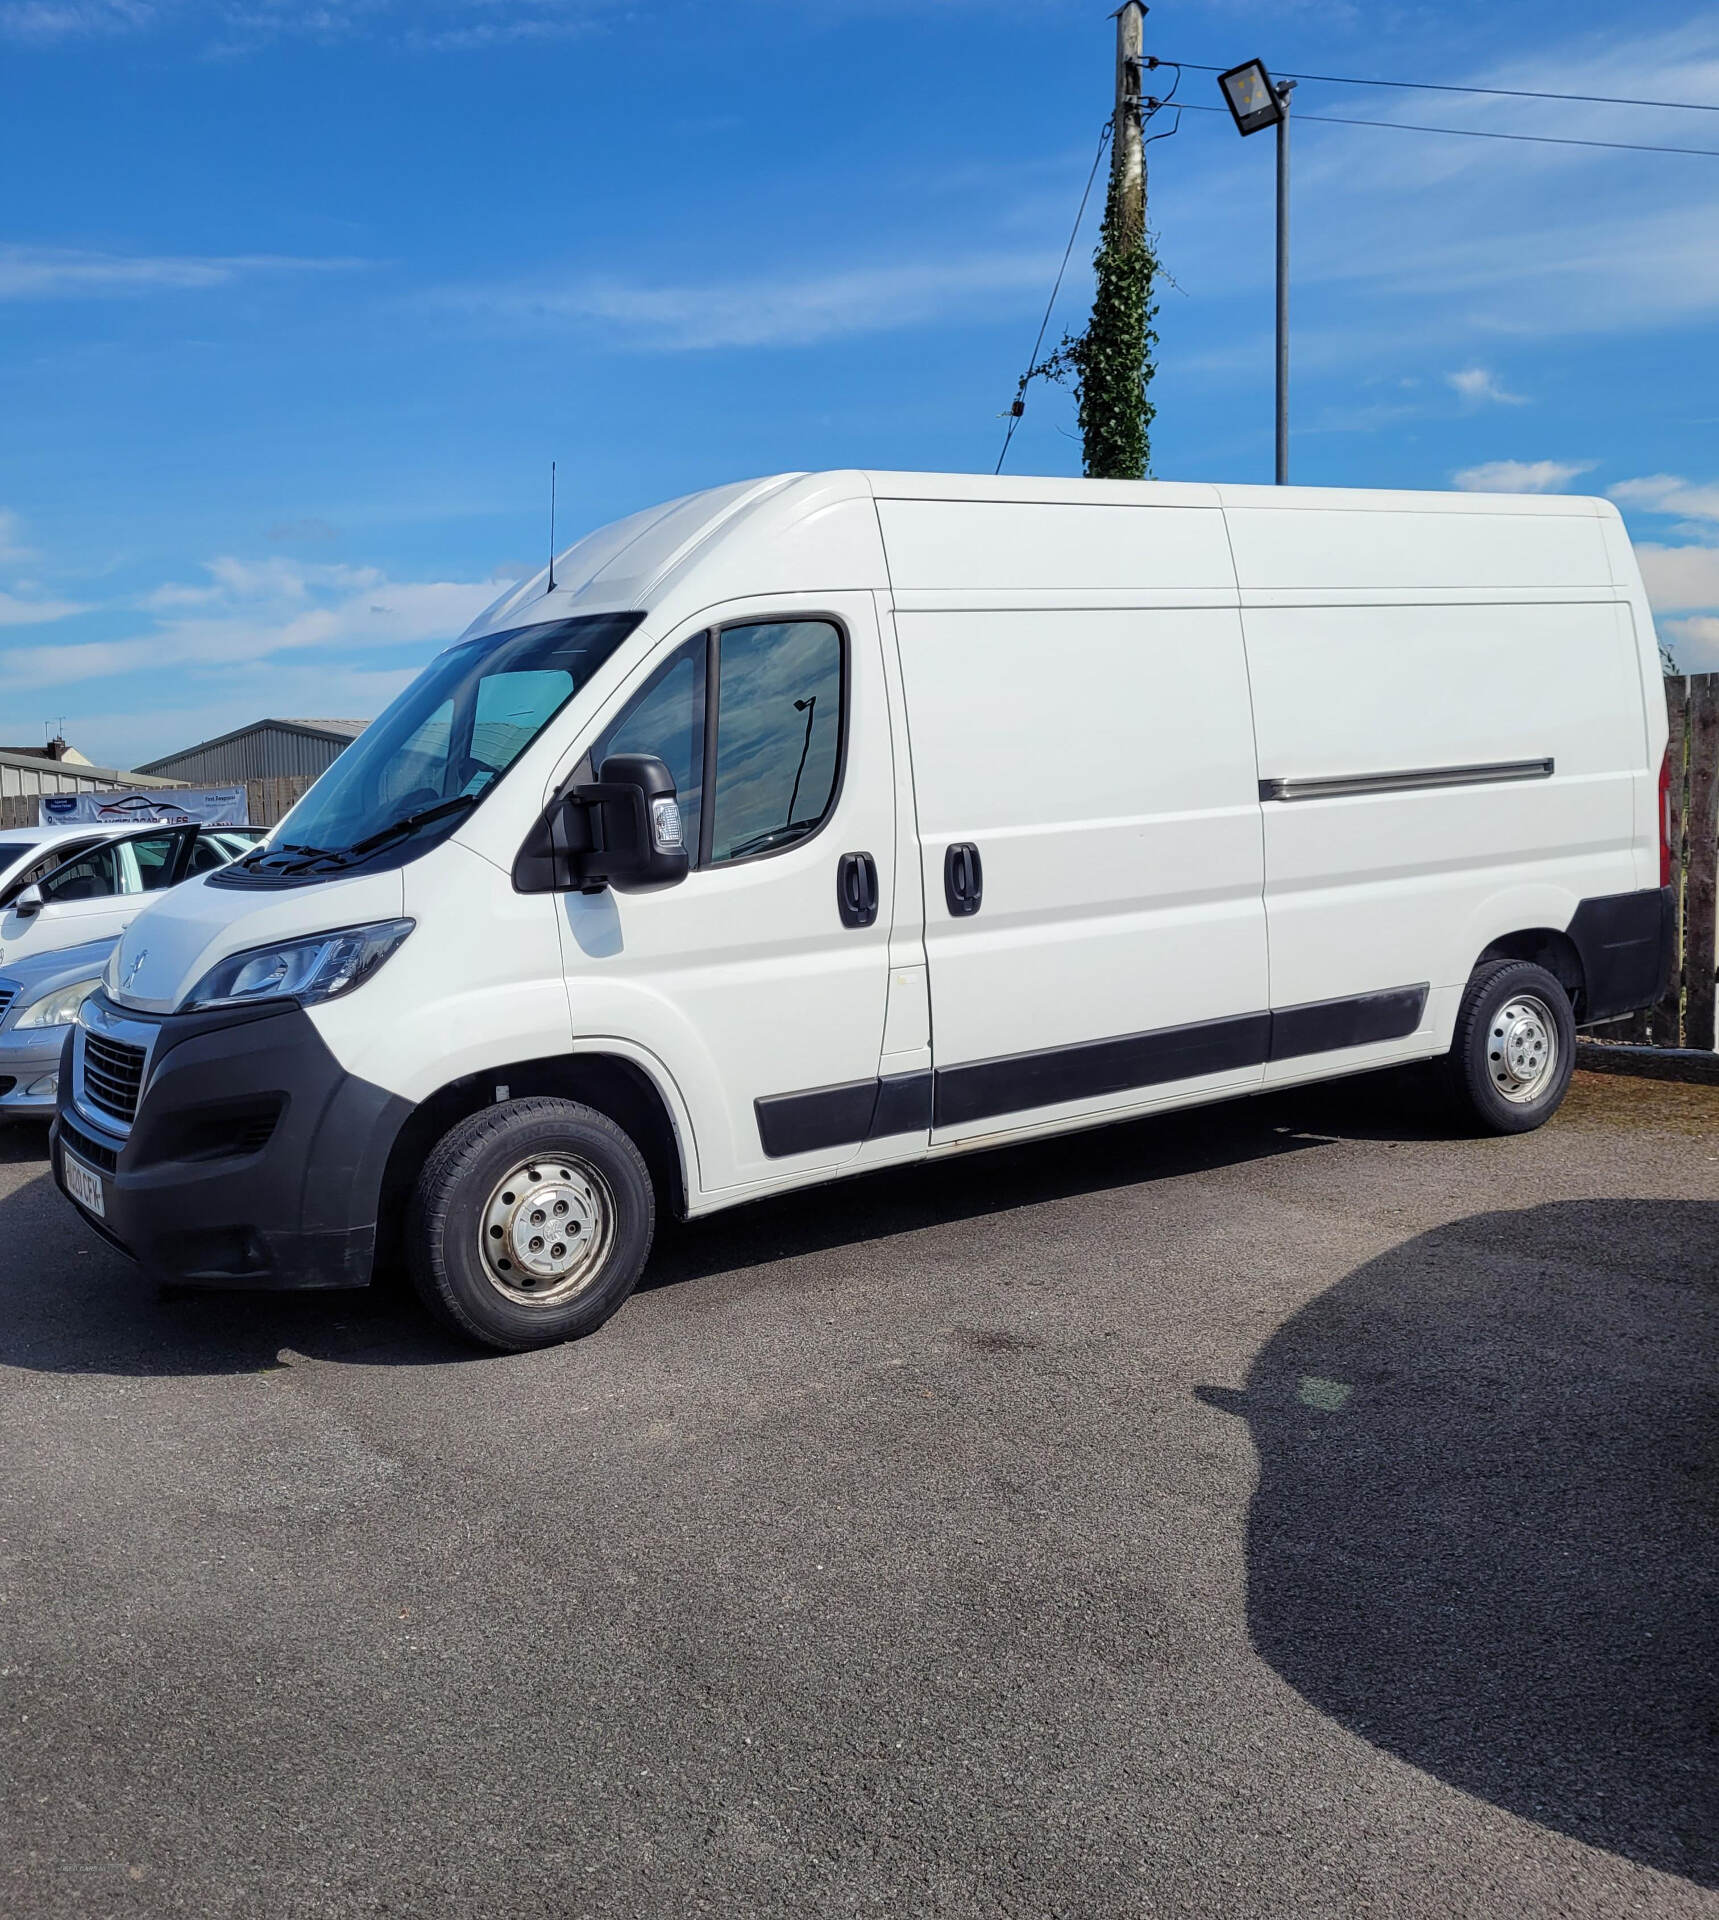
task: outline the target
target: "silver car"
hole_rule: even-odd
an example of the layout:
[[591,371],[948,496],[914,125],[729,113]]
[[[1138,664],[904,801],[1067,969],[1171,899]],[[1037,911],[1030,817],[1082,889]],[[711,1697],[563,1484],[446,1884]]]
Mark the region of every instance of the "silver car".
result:
[[59,1068],[64,1042],[85,996],[96,987],[118,936],[29,957],[0,971],[0,1119],[52,1120],[55,1109]]

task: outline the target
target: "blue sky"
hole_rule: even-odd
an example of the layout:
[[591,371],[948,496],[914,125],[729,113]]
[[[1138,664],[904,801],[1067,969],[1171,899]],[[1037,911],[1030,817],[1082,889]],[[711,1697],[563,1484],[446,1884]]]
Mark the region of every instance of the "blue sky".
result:
[[[599,0],[0,0],[0,743],[36,743],[54,718],[92,759],[128,766],[265,714],[369,716],[507,579],[541,563],[549,460],[560,462],[562,540],[651,501],[753,473],[843,465],[989,470],[1110,100],[1112,31],[1105,6],[1061,0],[664,0],[652,9]],[[1641,544],[1663,636],[1688,668],[1719,668],[1719,159],[1580,151],[1306,123],[1296,140],[1294,478],[1311,483],[1438,487],[1485,482],[1612,492]],[[1694,7],[1184,3],[1151,9],[1149,50],[1219,64],[1258,54],[1279,68],[1719,102],[1719,15]],[[1271,461],[1271,147],[1207,113],[1150,148],[1150,208],[1166,269],[1153,467],[1164,478],[1268,480]],[[1719,148],[1719,116],[1305,85],[1302,111]],[[1069,397],[1035,387],[1009,470],[1078,472]],[[1096,195],[1051,334],[1084,318]],[[1214,105],[1212,76],[1187,71],[1183,97]]]

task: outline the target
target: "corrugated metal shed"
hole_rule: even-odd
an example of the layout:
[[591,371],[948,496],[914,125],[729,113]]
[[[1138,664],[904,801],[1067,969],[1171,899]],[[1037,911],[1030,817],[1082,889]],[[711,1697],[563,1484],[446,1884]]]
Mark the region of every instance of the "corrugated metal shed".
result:
[[146,764],[142,771],[199,786],[214,786],[249,780],[320,775],[369,723],[358,719],[268,718]]

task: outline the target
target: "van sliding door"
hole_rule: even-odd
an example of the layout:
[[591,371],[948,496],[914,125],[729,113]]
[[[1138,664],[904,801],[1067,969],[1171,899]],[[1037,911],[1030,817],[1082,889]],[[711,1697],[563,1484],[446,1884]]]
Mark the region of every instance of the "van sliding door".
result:
[[[1183,606],[897,610],[896,620],[912,745],[925,904],[934,1052],[933,1144],[1145,1105],[1194,1092],[1241,1090],[1261,1082],[1268,1027],[1261,826],[1246,673],[1234,593],[1211,590]],[[1215,524],[1216,513],[1173,517]]]

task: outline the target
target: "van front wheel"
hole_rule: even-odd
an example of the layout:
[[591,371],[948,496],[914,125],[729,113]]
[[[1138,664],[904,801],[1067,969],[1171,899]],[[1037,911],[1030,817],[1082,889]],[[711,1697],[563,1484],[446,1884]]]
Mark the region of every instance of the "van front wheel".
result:
[[521,1351],[578,1337],[598,1328],[630,1295],[646,1262],[654,1234],[654,1194],[648,1170],[633,1140],[607,1116],[578,1102],[539,1097],[504,1102],[467,1117],[442,1137],[421,1172],[408,1209],[407,1242],[414,1286],[431,1313],[459,1334],[500,1351]]
[[1522,1133],[1541,1126],[1561,1105],[1575,1062],[1575,1025],[1569,998],[1561,983],[1545,969],[1526,961],[1502,960],[1481,964],[1470,978],[1459,1012],[1447,1068],[1454,1093],[1483,1128],[1494,1133]]

